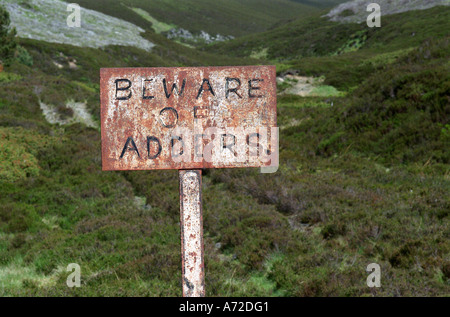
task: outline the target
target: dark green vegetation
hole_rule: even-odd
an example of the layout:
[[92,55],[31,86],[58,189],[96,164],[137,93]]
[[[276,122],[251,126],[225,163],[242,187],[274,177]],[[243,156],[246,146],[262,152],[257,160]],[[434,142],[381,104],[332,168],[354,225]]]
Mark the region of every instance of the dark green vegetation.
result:
[[368,28],[366,24],[344,24],[328,21],[319,15],[304,19],[297,20],[261,34],[241,37],[231,41],[210,45],[203,49],[209,52],[230,55],[240,57],[246,57],[262,52],[265,57],[280,66],[278,70],[297,69],[302,75],[313,76],[326,76],[326,83],[341,89],[349,89],[357,85],[371,73],[405,53],[412,47],[416,47],[428,39],[441,38],[449,35],[450,23],[450,7],[436,7],[431,9],[420,11],[412,11],[394,15],[382,16],[382,28]]
[[308,18],[298,19],[266,32],[254,35],[244,36],[234,40],[210,45],[206,50],[237,56],[249,56],[252,52],[267,49],[267,58],[271,60],[284,61],[295,61],[307,57],[335,55],[362,48],[370,49],[378,53],[402,49],[418,45],[424,40],[430,37],[440,37],[448,35],[450,7],[437,7],[421,11],[411,11],[399,14],[383,16],[381,28],[368,28],[366,24],[346,23],[331,22],[317,14]]
[[181,1],[165,0],[126,0],[122,1],[108,0],[79,0],[79,4],[84,7],[102,12],[129,21],[149,30],[151,24],[129,8],[139,8],[147,11],[150,15],[158,20],[198,33],[203,30],[213,35],[217,34],[238,36],[266,30],[281,20],[287,20],[300,17],[317,11],[316,7],[288,0],[248,0],[244,1],[236,0],[185,0]]
[[291,1],[303,4],[321,8],[324,7],[332,7],[344,2],[346,2],[349,0],[291,0]]
[[17,45],[15,39],[16,33],[14,29],[9,29],[10,23],[10,19],[9,14],[4,8],[0,7],[0,64],[8,65],[13,58],[15,50]]
[[[327,82],[347,92],[347,97],[312,98],[284,95],[278,98],[278,124],[280,128],[280,167],[276,174],[259,174],[258,169],[204,170],[203,191],[205,237],[206,287],[208,296],[389,296],[450,295],[450,230],[449,226],[450,196],[450,88],[449,39],[442,14],[449,11],[430,9],[410,20],[410,26],[402,33],[403,14],[382,28],[361,33],[363,26],[324,24],[315,24],[320,39],[322,27],[342,38],[339,43],[329,42],[330,48],[315,52],[299,49],[307,57],[300,59],[296,53],[283,55],[284,69],[294,68],[308,75],[327,75]],[[91,295],[181,296],[178,171],[126,172],[101,172],[100,131],[78,124],[60,126],[47,123],[39,106],[39,101],[54,105],[62,112],[69,112],[65,106],[66,100],[85,101],[95,120],[99,117],[98,83],[100,67],[245,64],[280,62],[268,49],[268,60],[259,61],[220,56],[183,47],[149,31],[144,35],[158,46],[150,54],[135,48],[108,47],[103,50],[89,49],[24,40],[19,41],[32,57],[33,67],[17,61],[0,74],[0,295]],[[366,286],[366,267],[370,262],[382,265],[381,289],[371,289]],[[82,287],[70,290],[66,285],[68,263],[81,264]],[[348,42],[356,43],[354,34],[366,43],[354,52],[343,49]],[[317,42],[312,36],[300,42],[305,48]],[[241,55],[238,47],[229,46],[228,55]],[[78,69],[68,68],[67,59],[76,59]],[[428,15],[428,25],[422,24],[421,14]],[[415,37],[408,38],[410,27],[416,30]],[[53,62],[65,65],[60,70]]]

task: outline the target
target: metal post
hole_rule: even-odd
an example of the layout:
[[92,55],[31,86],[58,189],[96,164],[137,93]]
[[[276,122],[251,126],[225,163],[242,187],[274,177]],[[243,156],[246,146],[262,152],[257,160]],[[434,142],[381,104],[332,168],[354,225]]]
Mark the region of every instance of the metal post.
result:
[[202,170],[179,170],[180,192],[180,215],[181,237],[182,276],[183,294],[184,297],[205,297],[204,274],[204,265],[203,226],[203,218],[201,192],[202,183],[201,178],[202,174]]

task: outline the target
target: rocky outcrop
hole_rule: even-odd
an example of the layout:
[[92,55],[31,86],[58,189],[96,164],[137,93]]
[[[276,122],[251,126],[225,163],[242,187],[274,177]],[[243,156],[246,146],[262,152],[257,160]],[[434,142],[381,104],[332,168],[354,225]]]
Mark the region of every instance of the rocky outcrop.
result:
[[229,40],[235,38],[232,36],[226,36],[219,34],[215,36],[211,35],[205,31],[201,30],[199,34],[194,34],[187,30],[182,28],[173,28],[165,34],[168,39],[181,40],[181,41],[197,43],[195,42],[202,42],[207,44]]
[[11,20],[11,25],[17,29],[18,36],[24,38],[30,38],[48,42],[68,44],[76,46],[97,48],[111,45],[134,46],[149,51],[155,45],[139,35],[145,30],[131,23],[91,10],[81,8],[81,27],[69,27],[67,24],[67,19],[71,12],[66,10],[68,3],[57,0],[0,0],[0,5],[3,5],[9,11]]

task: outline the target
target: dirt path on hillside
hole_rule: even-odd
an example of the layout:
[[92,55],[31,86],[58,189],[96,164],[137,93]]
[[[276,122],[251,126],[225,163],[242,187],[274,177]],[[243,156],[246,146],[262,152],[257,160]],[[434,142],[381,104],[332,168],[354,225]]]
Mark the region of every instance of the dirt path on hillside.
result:
[[310,96],[313,91],[315,87],[322,84],[324,80],[322,78],[318,78],[303,76],[293,75],[289,74],[285,76],[277,78],[278,82],[283,82],[287,81],[288,83],[292,83],[292,86],[288,88],[283,91],[284,94],[289,94],[298,95],[303,97]]

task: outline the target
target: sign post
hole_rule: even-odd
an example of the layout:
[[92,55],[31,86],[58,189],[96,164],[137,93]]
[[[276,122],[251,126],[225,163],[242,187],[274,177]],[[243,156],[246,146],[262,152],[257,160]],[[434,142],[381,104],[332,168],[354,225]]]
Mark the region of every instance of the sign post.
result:
[[181,237],[182,273],[183,296],[188,297],[201,297],[205,296],[204,276],[204,257],[203,234],[203,218],[201,196],[202,174],[202,170],[179,170],[180,192],[180,215]]
[[121,68],[101,68],[100,79],[102,151],[102,169],[106,171],[117,170],[146,170],[179,169],[182,276],[183,296],[190,297],[205,296],[202,194],[202,168],[227,168],[260,167],[271,173],[278,167],[278,130],[276,126],[276,74],[274,66],[245,66],[241,67]]

